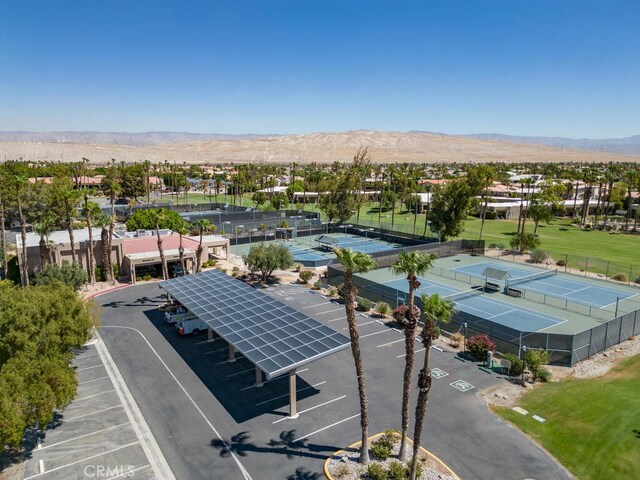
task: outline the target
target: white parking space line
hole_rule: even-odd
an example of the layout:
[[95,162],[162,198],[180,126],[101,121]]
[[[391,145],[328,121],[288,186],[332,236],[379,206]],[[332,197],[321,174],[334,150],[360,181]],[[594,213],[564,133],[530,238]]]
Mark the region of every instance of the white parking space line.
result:
[[365,338],[376,335],[380,334],[385,333],[393,332],[395,330],[391,329],[385,329],[387,330],[383,330],[376,332],[364,335],[362,335],[358,338]]
[[101,380],[108,379],[109,378],[108,374],[107,376],[103,376],[98,378],[85,381],[81,382],[79,382],[79,385],[84,385],[93,382]]
[[89,367],[82,368],[80,369],[76,369],[76,372],[84,371],[86,370],[103,367],[103,365],[101,364],[97,365],[96,365]]
[[108,393],[112,393],[115,392],[115,389],[109,389],[111,390],[106,390],[102,392],[84,397],[80,397],[74,400],[77,401],[81,401],[97,397]]
[[[264,381],[263,384],[278,380],[280,379],[287,378],[286,374],[285,376],[281,376]],[[239,390],[244,391],[253,388],[257,386],[254,384],[248,386],[241,389]],[[302,373],[309,370],[310,369],[306,368],[295,372],[298,374]]]
[[255,367],[253,368],[248,369],[238,372],[237,372],[227,375],[227,378],[237,376],[246,373],[250,372],[255,371]]
[[[422,352],[426,350],[425,348],[421,348],[423,349],[416,350],[414,353],[416,354]],[[406,357],[406,354],[403,354],[396,356],[396,358],[402,358]]]
[[344,311],[344,308],[340,307],[320,312],[315,312],[314,315],[321,315],[339,311]]
[[[288,397],[289,393],[281,395],[274,397],[268,400],[257,403],[256,402],[256,406],[259,406],[270,402],[284,397]],[[312,388],[315,388],[322,385],[328,383],[325,381],[306,387],[297,390],[297,392],[301,392]]]
[[346,322],[346,317],[339,317],[339,318],[331,320],[330,320],[326,323],[332,323],[338,321],[345,320]]
[[377,346],[377,348],[385,347],[393,345],[393,344],[405,341],[404,337],[403,339],[401,339],[394,341],[383,344]]
[[228,347],[224,347],[212,351],[206,352],[205,351],[204,355],[208,355],[216,353],[223,351],[227,351],[228,349]]
[[232,360],[227,359],[227,360],[219,362],[218,361],[215,365],[217,366],[228,363],[235,363],[245,359],[247,358],[243,356],[237,352],[236,351],[236,355],[234,359]]
[[219,337],[211,340],[205,340],[194,343],[194,345],[198,345],[210,343],[216,342],[215,341],[220,339]]
[[106,452],[104,452],[64,465],[42,472],[38,474],[23,478],[24,480],[28,480],[33,478],[69,467],[86,461],[118,451],[139,444],[139,442],[137,441],[113,449]]
[[37,451],[41,451],[51,447],[63,444],[97,434],[117,429],[121,427],[129,425],[129,422],[125,422],[114,426],[109,427],[89,433],[71,438],[66,440],[54,443],[40,447]]
[[[329,404],[340,400],[346,398],[346,394],[336,398],[328,401],[321,404],[316,405],[307,409],[299,411],[298,414],[299,415],[313,410]],[[276,424],[282,421],[289,419],[289,417],[283,417],[283,418],[276,420],[271,423]]]
[[[373,320],[368,322],[363,323],[359,323],[358,326],[359,327],[360,327],[371,324],[372,323],[377,323],[377,321]],[[349,327],[344,327],[343,330],[347,330],[348,328]]]
[[321,302],[323,303],[319,303],[305,306],[306,307],[302,307],[302,309],[314,308],[318,307],[327,306],[327,303],[325,302]]
[[79,357],[75,360],[79,361],[86,360],[84,359],[95,357],[99,355],[96,353],[94,354],[88,355],[84,355],[81,357]]
[[116,405],[103,409],[99,410],[86,414],[74,417],[68,418],[63,418],[63,422],[68,422],[94,415],[107,411],[118,408],[123,408],[123,406],[121,405]]
[[302,441],[300,440],[306,439],[316,434],[326,430],[332,427],[348,421],[358,417],[360,416],[360,413],[357,414],[349,417],[329,425],[308,434],[302,436],[297,439],[297,441]]
[[135,475],[135,473],[141,470],[151,467],[150,463],[145,465],[131,470],[124,470],[118,475],[111,477],[106,480],[113,480],[119,478],[127,477],[131,477]]

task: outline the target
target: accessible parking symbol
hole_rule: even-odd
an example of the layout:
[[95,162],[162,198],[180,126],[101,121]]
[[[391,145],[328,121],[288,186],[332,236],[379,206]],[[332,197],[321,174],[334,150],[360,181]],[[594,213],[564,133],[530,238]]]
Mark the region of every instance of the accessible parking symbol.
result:
[[474,386],[463,380],[458,380],[454,382],[449,385],[463,392],[465,392],[474,388]]

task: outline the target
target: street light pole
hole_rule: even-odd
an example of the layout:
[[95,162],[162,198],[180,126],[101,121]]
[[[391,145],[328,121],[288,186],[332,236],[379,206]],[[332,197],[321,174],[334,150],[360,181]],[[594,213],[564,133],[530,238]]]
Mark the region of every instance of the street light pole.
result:
[[526,366],[526,362],[525,359],[527,347],[524,344],[522,347],[522,361],[523,363],[522,368],[521,381],[521,385],[524,386],[525,385],[524,376],[524,371]]

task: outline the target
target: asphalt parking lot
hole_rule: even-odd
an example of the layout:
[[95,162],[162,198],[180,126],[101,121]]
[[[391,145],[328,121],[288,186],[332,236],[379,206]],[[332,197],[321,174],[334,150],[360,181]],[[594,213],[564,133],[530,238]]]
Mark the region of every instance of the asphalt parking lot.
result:
[[[206,335],[181,337],[156,308],[163,300],[157,284],[146,284],[106,294],[99,299],[104,304],[102,336],[168,462],[177,478],[201,478],[306,479],[321,478],[324,459],[331,453],[359,439],[359,406],[350,349],[302,367],[298,372],[298,419],[288,419],[288,382],[285,376],[256,387],[253,365],[241,357],[229,363],[227,347],[221,339],[207,340]],[[446,462],[464,479],[557,479],[570,478],[564,470],[524,436],[491,414],[477,392],[501,380],[497,375],[484,372],[474,363],[461,361],[451,352],[433,349],[431,358],[435,376],[424,435],[424,445]],[[370,434],[399,426],[404,346],[402,333],[367,315],[358,315],[370,408]],[[344,308],[301,286],[282,285],[266,292],[347,335]],[[424,353],[417,343],[416,367],[422,363]]]
[[79,353],[74,362],[78,378],[78,397],[56,419],[53,427],[49,430],[29,456],[25,470],[25,480],[34,479],[54,479],[124,478],[130,476],[144,480],[157,478],[129,416],[94,342]]

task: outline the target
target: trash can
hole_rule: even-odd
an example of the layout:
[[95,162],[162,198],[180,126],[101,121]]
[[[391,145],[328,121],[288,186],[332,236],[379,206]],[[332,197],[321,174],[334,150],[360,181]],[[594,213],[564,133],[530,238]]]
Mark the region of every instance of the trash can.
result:
[[486,366],[491,369],[492,369],[493,361],[493,352],[491,351],[490,350],[487,354],[486,362]]

